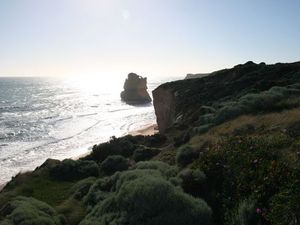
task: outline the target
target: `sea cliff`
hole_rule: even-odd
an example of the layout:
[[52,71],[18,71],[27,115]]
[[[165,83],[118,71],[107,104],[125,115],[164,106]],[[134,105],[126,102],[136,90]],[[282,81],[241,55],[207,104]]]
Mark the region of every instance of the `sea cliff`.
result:
[[232,68],[214,72],[209,75],[202,78],[175,81],[163,84],[153,91],[155,111],[160,132],[164,133],[167,128],[180,124],[190,126],[202,125],[198,118],[203,115],[212,114],[223,107],[227,103],[232,103],[249,94],[255,94],[270,90],[273,87],[286,87],[295,84],[300,83],[300,63],[285,64],[281,63],[273,65],[267,65],[264,63],[256,64],[252,62],[248,62],[242,65],[238,65]]

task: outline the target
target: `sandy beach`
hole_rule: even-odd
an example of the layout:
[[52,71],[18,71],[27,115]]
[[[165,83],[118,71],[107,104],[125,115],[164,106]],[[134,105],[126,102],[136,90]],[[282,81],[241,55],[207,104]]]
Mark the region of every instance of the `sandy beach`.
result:
[[129,134],[134,136],[141,135],[147,136],[154,135],[156,133],[158,133],[157,124],[152,124],[148,125],[143,128],[129,132]]

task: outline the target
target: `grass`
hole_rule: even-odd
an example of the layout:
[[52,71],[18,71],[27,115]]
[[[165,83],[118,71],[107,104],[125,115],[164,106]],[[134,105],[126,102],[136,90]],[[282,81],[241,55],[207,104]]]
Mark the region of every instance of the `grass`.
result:
[[300,121],[300,106],[298,108],[287,110],[280,112],[275,112],[266,114],[258,115],[244,115],[239,117],[235,119],[224,123],[213,128],[205,134],[200,135],[196,135],[192,137],[189,143],[195,148],[199,147],[206,142],[214,144],[221,140],[224,137],[231,135],[238,129],[249,124],[256,128],[255,134],[271,132],[285,129],[296,121]]
[[73,198],[69,198],[58,206],[59,207],[56,207],[57,212],[64,215],[66,218],[68,224],[71,225],[75,225],[80,223],[80,222],[86,215],[87,214],[86,209],[83,203],[83,202],[77,200]]
[[20,195],[33,197],[41,201],[45,202],[51,206],[56,207],[59,205],[69,197],[71,187],[75,184],[75,182],[57,181],[52,180],[50,177],[44,174],[40,175],[25,173],[26,174],[21,174],[17,176],[17,182],[6,190],[0,196],[0,205],[4,205],[11,197]]

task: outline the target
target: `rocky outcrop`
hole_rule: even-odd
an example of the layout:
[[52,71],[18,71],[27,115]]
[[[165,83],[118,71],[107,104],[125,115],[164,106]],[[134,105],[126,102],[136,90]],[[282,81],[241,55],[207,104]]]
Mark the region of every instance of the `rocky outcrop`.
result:
[[[264,63],[257,64],[250,61],[246,63],[238,65],[230,69],[226,69],[214,72],[207,76],[200,78],[176,81],[163,84],[153,91],[153,101],[159,129],[160,133],[165,133],[168,127],[181,127],[183,126],[194,127],[203,125],[203,121],[214,121],[215,117],[214,113],[222,109],[227,105],[231,107],[233,102],[237,102],[240,98],[249,94],[253,94],[266,91],[275,86],[286,87],[293,84],[300,83],[300,62],[292,63],[279,63],[272,65],[267,65]],[[204,109],[210,109],[209,113]]]
[[153,92],[153,103],[155,110],[156,117],[159,130],[159,132],[163,134],[167,129],[169,126],[173,124],[173,120],[175,113],[175,96],[171,88],[167,88],[162,87],[155,89]]
[[147,78],[144,78],[134,73],[129,73],[127,78],[124,84],[124,91],[121,92],[121,99],[128,104],[143,104],[151,102],[152,100],[148,92],[147,91]]

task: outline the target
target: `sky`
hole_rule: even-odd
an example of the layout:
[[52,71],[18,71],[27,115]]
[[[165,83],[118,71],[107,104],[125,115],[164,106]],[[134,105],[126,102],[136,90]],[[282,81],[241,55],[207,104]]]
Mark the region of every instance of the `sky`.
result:
[[142,75],[163,77],[184,75],[188,73],[203,73],[230,67],[251,60],[258,63],[263,62],[270,63],[299,61],[300,47],[300,0],[165,0],[0,0],[0,76],[89,76],[123,76],[131,71]]

